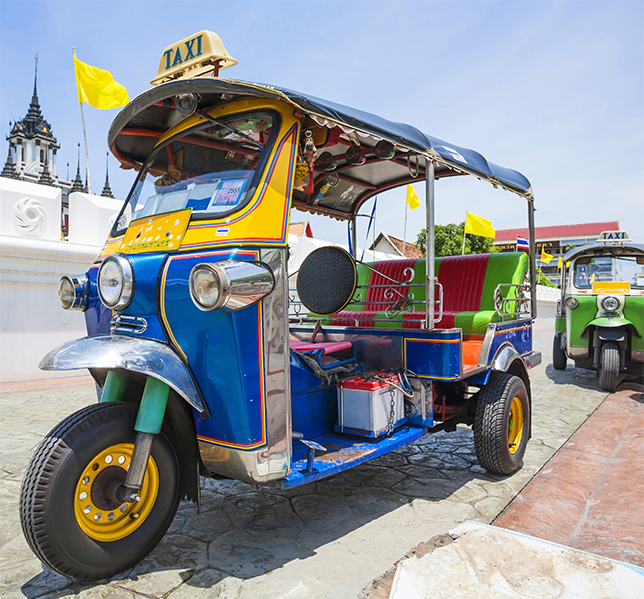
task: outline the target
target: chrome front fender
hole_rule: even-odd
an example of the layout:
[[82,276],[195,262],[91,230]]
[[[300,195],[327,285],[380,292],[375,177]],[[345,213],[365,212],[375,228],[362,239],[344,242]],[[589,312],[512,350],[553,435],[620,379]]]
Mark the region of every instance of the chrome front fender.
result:
[[39,368],[43,370],[71,370],[87,368],[96,368],[109,370],[122,369],[152,377],[164,382],[193,407],[201,413],[206,412],[202,399],[187,367],[169,346],[152,340],[140,339],[119,335],[104,335],[83,338],[65,343],[48,353],[40,362]]

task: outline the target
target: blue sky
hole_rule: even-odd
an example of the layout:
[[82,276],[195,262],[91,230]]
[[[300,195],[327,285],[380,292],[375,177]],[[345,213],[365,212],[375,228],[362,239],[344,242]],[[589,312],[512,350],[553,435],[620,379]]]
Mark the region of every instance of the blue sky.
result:
[[[409,123],[438,138],[479,151],[491,162],[520,171],[532,181],[537,207],[537,226],[619,219],[632,238],[644,242],[644,2],[586,1],[383,1],[379,0],[297,1],[56,1],[40,2],[1,0],[0,5],[0,120],[3,136],[9,133],[9,121],[24,118],[32,95],[34,55],[39,54],[38,92],[42,110],[61,146],[58,162],[59,176],[75,174],[77,143],[83,140],[73,72],[72,45],[81,60],[109,71],[127,88],[131,98],[148,89],[164,47],[203,28],[217,32],[240,65],[222,72],[226,77],[277,84],[379,114],[389,119]],[[523,199],[471,178],[458,177],[437,182],[437,223],[462,222],[466,209],[492,220],[496,229],[526,226],[526,208]],[[103,111],[84,106],[93,186],[99,193],[104,181],[107,130],[118,109]],[[402,237],[404,213],[403,189],[381,195],[376,228]],[[347,239],[343,225],[314,217],[311,222],[316,236],[341,241]],[[133,174],[119,170],[116,160],[110,156],[110,180],[114,193],[123,199],[128,191]],[[422,208],[409,213],[407,238],[413,240],[425,222]],[[310,217],[296,212],[293,221]],[[8,147],[1,148],[3,162]]]

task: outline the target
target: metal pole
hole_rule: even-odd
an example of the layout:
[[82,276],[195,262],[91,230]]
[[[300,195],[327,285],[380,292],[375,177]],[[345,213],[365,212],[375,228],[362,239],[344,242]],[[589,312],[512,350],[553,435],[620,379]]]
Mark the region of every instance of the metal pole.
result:
[[536,295],[537,291],[536,258],[536,243],[535,236],[534,213],[535,212],[533,200],[528,199],[529,242],[530,276],[531,309],[531,318],[534,319],[537,317],[537,299]]
[[430,159],[426,158],[426,230],[426,330],[434,330],[435,289],[434,268],[435,251],[434,246],[435,241],[434,232],[434,211],[435,207],[434,186],[434,164]]
[[354,260],[357,260],[357,231],[356,229],[357,219],[355,215],[352,219],[351,224],[352,247],[353,256]]
[[407,216],[408,204],[406,200],[405,202],[405,213],[404,224],[403,241],[403,245],[402,254],[404,258],[405,256],[406,246],[406,242],[407,220]]
[[87,179],[88,189],[88,193],[92,194],[90,171],[89,166],[88,151],[88,147],[86,134],[85,121],[84,117],[83,104],[80,104],[80,109],[82,121],[83,134],[84,138],[85,147],[86,163]]

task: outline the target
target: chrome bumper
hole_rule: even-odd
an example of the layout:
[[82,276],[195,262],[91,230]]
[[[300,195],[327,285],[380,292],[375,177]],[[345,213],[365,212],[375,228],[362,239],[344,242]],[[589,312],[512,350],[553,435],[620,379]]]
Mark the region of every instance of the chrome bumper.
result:
[[83,338],[65,343],[47,354],[40,362],[39,368],[43,370],[71,370],[87,368],[96,368],[109,370],[122,369],[152,377],[164,382],[193,407],[201,413],[206,410],[196,386],[188,369],[174,351],[168,346],[152,340],[140,339],[119,335],[104,335]]

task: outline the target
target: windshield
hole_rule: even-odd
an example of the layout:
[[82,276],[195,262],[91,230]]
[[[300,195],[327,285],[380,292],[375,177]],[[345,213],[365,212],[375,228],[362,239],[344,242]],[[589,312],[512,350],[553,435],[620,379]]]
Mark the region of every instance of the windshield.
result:
[[644,256],[623,255],[618,257],[614,256],[583,257],[576,260],[572,273],[574,285],[578,288],[585,289],[591,289],[594,282],[628,282],[634,288],[644,288]]
[[218,119],[212,118],[207,122],[184,132],[153,151],[140,173],[113,230],[113,236],[122,234],[133,220],[189,208],[193,209],[191,219],[220,217],[239,209],[251,198],[273,142],[278,127],[274,113],[266,111],[238,114]]

